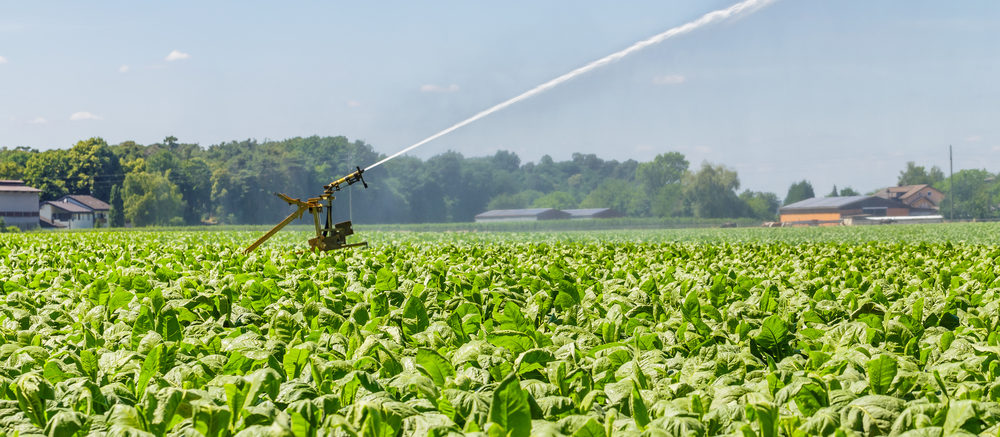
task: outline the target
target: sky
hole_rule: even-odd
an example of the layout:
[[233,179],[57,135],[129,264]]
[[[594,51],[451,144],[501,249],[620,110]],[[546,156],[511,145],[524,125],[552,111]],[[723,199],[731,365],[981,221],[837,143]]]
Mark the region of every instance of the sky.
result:
[[[148,145],[171,135],[205,147],[225,141],[339,135],[371,144],[379,153],[392,154],[478,112],[587,63],[737,1],[697,0],[616,2],[577,0],[474,2],[451,0],[420,2],[393,0],[374,3],[329,1],[24,2],[0,1],[0,147],[68,148],[80,140],[99,135],[113,144],[128,140]],[[695,168],[707,161],[737,170],[744,189],[775,192],[782,198],[793,181],[809,180],[819,195],[846,185],[865,192],[893,184],[908,160],[948,170],[948,145],[954,147],[954,167],[1000,171],[1000,3],[990,0],[951,2],[912,0],[779,0],[761,10],[671,39],[498,112],[410,152],[422,159],[451,149],[467,156],[486,156],[500,149],[516,152],[527,163],[548,155],[562,161],[577,153],[592,153],[604,159],[649,161],[659,153],[681,151]]]

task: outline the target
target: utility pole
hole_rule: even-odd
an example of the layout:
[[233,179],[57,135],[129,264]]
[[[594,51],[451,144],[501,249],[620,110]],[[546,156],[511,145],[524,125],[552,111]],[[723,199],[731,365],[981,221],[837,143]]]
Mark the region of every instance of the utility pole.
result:
[[950,215],[950,219],[954,221],[954,190],[953,167],[953,162],[952,145],[949,145],[949,192],[948,196],[950,200],[950,208],[951,210]]

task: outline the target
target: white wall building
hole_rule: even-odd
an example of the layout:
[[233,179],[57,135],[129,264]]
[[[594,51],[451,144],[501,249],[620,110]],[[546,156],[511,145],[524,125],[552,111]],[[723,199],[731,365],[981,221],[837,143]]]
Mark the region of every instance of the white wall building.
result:
[[42,203],[39,208],[39,214],[41,218],[49,222],[56,227],[62,227],[72,229],[85,229],[94,227],[94,213],[90,209],[68,201],[64,200],[62,201],[47,201]]
[[89,195],[66,195],[56,201],[59,202],[68,202],[87,209],[93,213],[93,221],[89,227],[94,228],[107,227],[110,208],[109,204],[101,200]]
[[14,225],[23,230],[36,229],[39,225],[39,203],[40,189],[26,186],[22,180],[0,180],[0,216],[8,226]]

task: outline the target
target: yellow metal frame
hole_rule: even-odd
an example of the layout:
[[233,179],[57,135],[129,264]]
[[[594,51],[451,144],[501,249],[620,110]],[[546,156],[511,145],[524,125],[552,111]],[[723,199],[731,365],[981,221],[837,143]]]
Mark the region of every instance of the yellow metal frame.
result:
[[[356,171],[324,186],[324,193],[318,197],[309,198],[305,201],[280,193],[274,193],[290,205],[296,206],[296,210],[289,215],[243,251],[247,255],[283,228],[295,220],[300,218],[307,211],[313,215],[316,234],[315,238],[308,240],[312,250],[326,251],[359,246],[366,246],[367,242],[347,244],[346,237],[353,234],[352,223],[348,221],[335,224],[332,221],[332,210],[333,192],[341,190],[341,185],[351,185],[360,181],[367,189],[366,184],[362,176],[363,170],[358,167]],[[325,226],[321,227],[320,222],[320,215],[326,208]]]

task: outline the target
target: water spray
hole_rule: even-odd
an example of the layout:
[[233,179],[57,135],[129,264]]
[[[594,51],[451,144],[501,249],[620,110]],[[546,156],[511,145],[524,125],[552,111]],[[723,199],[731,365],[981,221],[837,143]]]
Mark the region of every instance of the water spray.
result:
[[[347,243],[347,237],[353,234],[352,224],[350,220],[333,224],[332,203],[335,192],[359,182],[367,188],[363,177],[363,173],[427,143],[500,110],[526,99],[544,92],[583,74],[612,63],[634,53],[678,35],[687,33],[709,24],[751,12],[771,3],[776,0],[746,0],[727,8],[708,13],[696,20],[673,28],[578,68],[535,87],[519,95],[480,112],[373,164],[363,169],[358,166],[354,172],[324,186],[324,194],[304,200],[293,198],[284,194],[275,193],[290,205],[295,206],[296,210],[244,250],[247,255],[285,226],[309,212],[314,218],[316,237],[308,241],[313,251],[326,251],[367,245],[367,243]],[[321,220],[321,216],[325,211],[325,220]]]
[[624,49],[594,61],[535,87],[519,95],[478,113],[393,154],[365,168],[367,171],[414,149],[509,106],[544,92],[583,74],[615,62],[629,55],[666,40],[695,30],[706,25],[741,15],[753,12],[775,1],[776,0],[746,0],[726,8],[708,13],[698,19],[673,28],[644,40],[638,42]]

